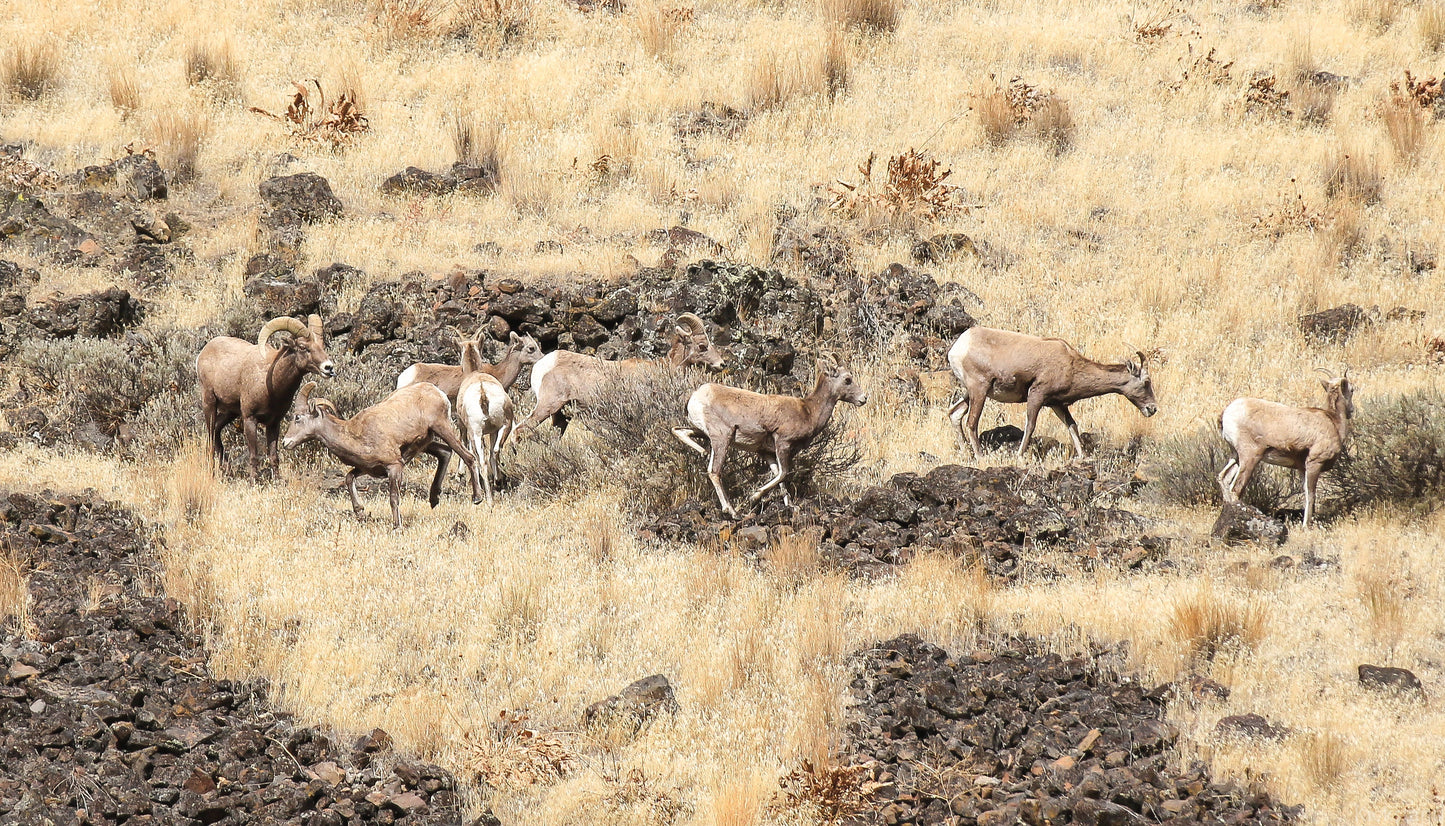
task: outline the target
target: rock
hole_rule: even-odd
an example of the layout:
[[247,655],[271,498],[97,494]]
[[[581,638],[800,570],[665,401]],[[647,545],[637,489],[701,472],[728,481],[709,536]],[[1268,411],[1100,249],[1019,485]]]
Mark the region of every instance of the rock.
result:
[[394,196],[405,195],[439,196],[453,192],[457,186],[456,180],[450,177],[429,172],[416,167],[408,167],[402,171],[386,179],[380,186],[381,194]]
[[88,255],[99,253],[99,247],[93,247],[90,253],[80,249],[88,242],[94,243],[94,238],[85,230],[68,220],[52,213],[39,198],[16,191],[0,190],[0,242],[23,243],[35,251],[47,253],[66,262],[79,262]]
[[839,228],[827,225],[811,227],[802,227],[788,224],[778,228],[772,254],[772,261],[795,262],[815,275],[829,279],[837,279],[854,274],[852,246]]
[[1249,542],[1279,545],[1283,543],[1287,537],[1288,529],[1283,520],[1268,516],[1256,508],[1242,503],[1225,503],[1211,531],[1211,535],[1230,544]]
[[313,281],[299,281],[293,276],[275,277],[258,276],[248,279],[243,286],[243,292],[266,319],[282,316],[290,316],[302,318],[321,311],[322,290],[319,284]]
[[108,165],[113,169],[116,182],[132,197],[139,201],[168,198],[168,188],[166,175],[157,162],[150,156],[144,153],[128,154]]
[[630,727],[635,732],[661,712],[675,713],[678,707],[672,686],[665,676],[659,674],[641,679],[629,685],[619,694],[594,703],[582,712],[583,727],[610,726]]
[[980,250],[971,237],[961,233],[946,233],[933,236],[927,240],[916,242],[911,251],[913,260],[917,263],[938,263],[960,255],[982,257]]
[[460,193],[482,195],[489,194],[494,191],[499,183],[499,173],[495,166],[485,166],[471,165],[461,162],[457,162],[452,167],[447,177],[454,181],[456,190]]
[[679,248],[692,248],[701,250],[713,255],[720,255],[723,251],[723,246],[703,233],[687,228],[679,226],[675,226],[668,229],[658,229],[647,233],[644,238],[651,243],[668,245]]
[[320,175],[310,172],[271,178],[261,183],[260,192],[263,203],[261,222],[264,226],[273,227],[303,224],[312,224],[339,217],[344,213],[343,204],[333,193],[328,181]]
[[1392,690],[1417,694],[1423,698],[1424,694],[1423,684],[1415,674],[1407,669],[1392,667],[1386,667],[1363,664],[1358,667],[1358,681],[1363,687],[1379,690]]
[[1290,729],[1270,724],[1267,719],[1256,713],[1247,714],[1227,716],[1219,720],[1215,728],[1216,735],[1227,737],[1239,737],[1277,741],[1282,740],[1288,735]]
[[1317,343],[1339,343],[1345,341],[1358,329],[1372,323],[1371,315],[1364,309],[1354,304],[1346,304],[1312,314],[1301,315],[1297,321],[1307,340]]

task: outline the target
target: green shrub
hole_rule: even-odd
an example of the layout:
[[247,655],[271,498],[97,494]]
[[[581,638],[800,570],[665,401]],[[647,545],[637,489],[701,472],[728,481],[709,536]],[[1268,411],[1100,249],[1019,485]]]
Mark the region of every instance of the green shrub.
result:
[[1346,453],[1331,471],[1325,474],[1321,504],[1333,510],[1353,510],[1378,505],[1399,506],[1429,510],[1445,504],[1445,396],[1437,390],[1421,390],[1406,395],[1385,399],[1375,398],[1359,403]]
[[[1145,452],[1145,463],[1152,481],[1146,489],[1147,496],[1153,500],[1172,504],[1217,506],[1223,503],[1217,477],[1232,455],[1232,451],[1215,428],[1201,428],[1194,433],[1172,436],[1156,443]],[[1302,492],[1297,473],[1270,466],[1261,465],[1240,496],[1245,503],[1270,513],[1280,510],[1293,497]]]

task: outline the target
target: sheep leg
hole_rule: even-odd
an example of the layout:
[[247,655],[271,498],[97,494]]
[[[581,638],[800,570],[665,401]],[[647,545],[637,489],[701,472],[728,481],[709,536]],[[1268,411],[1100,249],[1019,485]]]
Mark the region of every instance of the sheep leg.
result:
[[266,423],[265,428],[266,449],[268,459],[273,476],[279,479],[279,443],[281,427],[281,420]]
[[473,465],[471,469],[473,477],[480,473],[485,488],[487,504],[492,504],[491,449],[486,440],[486,435],[481,427],[474,427],[468,423],[467,430],[467,436],[470,442],[473,453],[478,457],[478,465]]
[[483,463],[482,473],[487,501],[490,505],[493,500],[493,489],[496,478],[495,445],[497,441],[497,436],[495,432],[485,433],[476,451],[479,458],[479,463]]
[[472,504],[478,504],[483,501],[483,497],[476,469],[477,456],[463,444],[455,427],[448,421],[444,421],[430,431],[434,440],[440,439],[452,452],[457,454],[474,471],[471,475],[472,495]]
[[703,456],[707,456],[709,451],[694,439],[701,433],[694,427],[678,427],[672,429],[672,433],[683,443]]
[[1222,494],[1226,501],[1232,501],[1233,497],[1232,488],[1232,482],[1239,469],[1239,464],[1238,457],[1236,456],[1230,459],[1217,476],[1217,481],[1220,487]]
[[258,433],[258,423],[255,417],[247,416],[243,418],[243,431],[250,458],[250,475],[253,482],[257,480],[259,475],[259,467],[260,451]]
[[1024,431],[1017,455],[1023,457],[1030,443],[1036,427],[1038,415],[1043,405],[1042,398],[1031,393],[1026,404],[1026,418]]
[[365,518],[366,512],[359,500],[358,493],[356,487],[358,473],[356,469],[353,469],[346,474],[345,480],[352,505],[354,514],[359,518]]
[[431,508],[435,508],[439,504],[441,491],[449,468],[452,452],[441,444],[434,442],[423,452],[436,458],[438,462],[437,469],[429,491],[428,501]]
[[[750,503],[756,503],[766,492],[779,485],[785,477],[788,464],[787,456],[790,446],[787,442],[780,440],[775,435],[773,459],[770,463],[774,471],[774,476],[754,493],[750,499]],[[787,503],[785,490],[785,505]]]
[[965,388],[965,396],[951,407],[948,413],[949,418],[958,431],[958,437],[960,454],[966,451],[969,447],[965,429],[965,417],[969,414],[971,407],[971,401]]
[[1312,521],[1318,480],[1323,470],[1322,464],[1311,460],[1307,462],[1304,469],[1305,489],[1305,503],[1303,529],[1308,530]]
[[1079,458],[1084,458],[1085,454],[1078,426],[1066,404],[1050,405],[1050,408],[1067,429],[1072,440],[1075,451],[1075,455]]
[[224,468],[226,464],[226,459],[223,441],[223,435],[225,428],[235,420],[236,415],[227,411],[216,411],[214,415],[214,420],[210,424],[210,430],[212,457],[217,466]]
[[394,529],[400,529],[402,525],[399,510],[400,493],[404,475],[404,465],[399,464],[389,465],[386,469],[389,490],[391,510],[393,515]]
[[979,428],[987,394],[987,387],[979,385],[969,386],[967,391],[969,399],[967,427],[967,437],[974,454],[975,459],[981,459],[983,455],[982,447],[979,436]]
[[536,428],[545,418],[552,417],[554,426],[565,432],[567,420],[560,412],[561,408],[566,404],[566,399],[554,402],[550,400],[546,401],[539,399],[537,405],[532,412],[516,429],[525,434]]
[[1242,492],[1249,482],[1262,454],[1250,452],[1240,455],[1237,460],[1238,464],[1232,477],[1231,492],[1231,501],[1238,502]]
[[709,436],[709,440],[712,447],[709,463],[708,477],[714,487],[723,510],[730,517],[736,519],[737,513],[729,501],[723,489],[721,474],[728,448],[736,431],[723,440],[716,439]]

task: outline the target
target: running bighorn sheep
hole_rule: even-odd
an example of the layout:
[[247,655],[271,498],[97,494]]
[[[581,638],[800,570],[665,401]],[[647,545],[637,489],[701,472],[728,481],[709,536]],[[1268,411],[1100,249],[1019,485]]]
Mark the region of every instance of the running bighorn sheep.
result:
[[[544,357],[540,347],[534,338],[511,333],[509,343],[501,360],[492,366],[480,361],[480,342],[485,328],[479,328],[471,339],[463,339],[460,343],[463,353],[468,352],[468,348],[478,356],[477,364],[480,371],[496,378],[506,389],[510,389],[520,376],[523,367],[536,364]],[[429,382],[440,388],[455,405],[465,373],[462,366],[432,363],[415,363],[406,369],[397,379],[397,389],[419,382]]]
[[[767,395],[713,383],[704,384],[691,395],[686,408],[691,427],[673,428],[674,435],[685,444],[708,458],[708,474],[725,513],[734,518],[738,516],[723,488],[721,473],[728,450],[733,447],[763,456],[769,463],[775,475],[749,498],[749,504],[756,502],[769,490],[781,484],[790,473],[792,454],[808,446],[827,424],[838,400],[860,406],[867,402],[868,395],[833,355],[824,355],[818,359],[816,386],[806,398],[777,395]],[[700,434],[707,437],[711,450],[703,447],[696,439]],[[785,485],[783,495],[785,505],[792,506]]]
[[289,450],[311,439],[318,439],[342,463],[351,468],[345,477],[355,515],[365,517],[365,510],[357,497],[356,480],[358,474],[387,479],[394,526],[400,529],[399,498],[405,465],[424,452],[439,461],[427,501],[434,508],[439,503],[441,487],[453,452],[461,456],[471,472],[474,505],[482,502],[474,455],[465,447],[451,421],[451,404],[439,388],[429,383],[418,383],[396,391],[382,401],[359,412],[349,420],[340,418],[332,402],[323,398],[310,398],[315,382],[309,382],[301,389],[299,406],[282,445]]
[[[279,317],[268,322],[261,330],[256,343],[225,336],[213,338],[203,348],[197,358],[197,371],[203,412],[213,460],[219,463],[225,460],[222,438],[223,429],[237,418],[241,418],[245,439],[250,455],[250,471],[253,479],[259,474],[260,450],[258,444],[258,428],[265,428],[266,453],[273,473],[279,471],[278,442],[281,426],[304,376],[310,372],[329,377],[335,376],[335,366],[325,350],[320,317],[312,314],[307,325],[292,317]],[[269,346],[271,335],[281,332],[290,333],[292,338],[276,348]]]
[[1326,408],[1299,408],[1254,398],[1236,398],[1221,413],[1218,424],[1221,435],[1235,454],[1217,476],[1226,502],[1237,502],[1260,462],[1301,471],[1305,482],[1304,528],[1308,528],[1312,518],[1319,476],[1334,465],[1343,451],[1354,412],[1353,389],[1346,373],[1337,379],[1321,369],[1326,377],[1322,382],[1326,397]]
[[536,406],[530,416],[516,427],[517,431],[529,431],[549,416],[560,432],[565,432],[568,420],[561,410],[570,401],[583,406],[596,400],[600,391],[612,380],[636,375],[648,369],[663,366],[678,368],[699,364],[714,370],[721,368],[725,361],[723,353],[711,343],[701,319],[691,312],[678,317],[670,350],[665,358],[656,360],[636,359],[608,361],[569,351],[555,351],[544,356],[533,369],[531,383],[536,399]]
[[515,426],[514,405],[503,383],[496,377],[480,370],[481,362],[475,350],[469,351],[463,347],[462,368],[465,373],[458,394],[458,410],[465,434],[477,459],[484,483],[488,503],[492,502],[494,486],[498,483],[500,454]]
[[1077,456],[1085,455],[1077,424],[1068,409],[1076,401],[1112,393],[1123,395],[1148,418],[1158,412],[1146,359],[1141,351],[1137,360],[1119,364],[1102,364],[1086,358],[1064,340],[976,326],[963,333],[947,354],[949,365],[964,389],[964,397],[949,410],[949,417],[958,428],[961,451],[966,438],[976,457],[982,454],[978,431],[985,399],[1026,405],[1026,423],[1018,452],[1021,457],[1031,441],[1040,409],[1048,406],[1068,429]]

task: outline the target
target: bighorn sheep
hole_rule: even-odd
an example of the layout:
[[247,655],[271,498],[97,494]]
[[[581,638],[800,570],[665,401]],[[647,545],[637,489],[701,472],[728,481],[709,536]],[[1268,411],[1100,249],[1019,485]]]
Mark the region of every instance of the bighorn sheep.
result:
[[475,471],[475,456],[465,447],[451,421],[451,404],[439,388],[429,383],[418,383],[396,391],[382,401],[363,410],[349,419],[341,419],[332,403],[324,398],[310,398],[316,383],[308,382],[301,390],[298,410],[282,443],[289,450],[311,439],[318,439],[340,461],[351,468],[345,477],[355,515],[365,517],[355,486],[358,474],[388,479],[393,524],[400,529],[399,498],[405,465],[423,452],[438,459],[438,467],[430,489],[428,503],[436,508],[452,452],[459,454],[472,472],[473,505],[483,501]]
[[515,429],[522,432],[529,431],[550,415],[559,432],[565,432],[568,419],[560,410],[570,401],[585,405],[594,401],[609,381],[657,366],[680,368],[698,363],[714,370],[721,368],[725,361],[723,353],[711,343],[701,319],[691,312],[678,316],[671,347],[667,356],[659,360],[636,359],[608,361],[569,351],[555,351],[544,356],[533,368],[531,383],[536,400],[533,412]]
[[1255,398],[1236,398],[1221,412],[1218,423],[1220,434],[1235,454],[1217,476],[1226,502],[1236,502],[1260,462],[1302,471],[1305,484],[1305,502],[1303,524],[1307,530],[1311,522],[1319,476],[1334,465],[1343,451],[1354,412],[1352,386],[1346,373],[1337,379],[1321,368],[1326,377],[1322,382],[1326,395],[1326,408],[1298,408]]
[[[264,427],[267,453],[273,473],[279,470],[277,446],[281,426],[303,377],[310,372],[329,377],[335,376],[335,366],[323,346],[323,335],[319,316],[311,315],[307,325],[292,317],[278,317],[264,325],[255,344],[233,337],[215,337],[203,347],[197,358],[197,371],[203,412],[213,460],[224,463],[222,431],[229,424],[240,416],[250,457],[250,472],[254,479],[259,472],[258,428]],[[272,335],[279,332],[291,333],[292,338],[277,349],[267,344]]]
[[[806,448],[827,424],[838,400],[860,406],[867,402],[868,395],[833,355],[824,355],[818,359],[816,385],[807,398],[767,395],[713,383],[704,384],[691,395],[686,408],[691,427],[673,428],[674,435],[689,447],[708,458],[708,474],[725,513],[734,518],[738,516],[723,488],[721,473],[728,450],[732,446],[766,457],[775,475],[749,498],[750,504],[759,500],[764,493],[783,482],[791,470],[791,459],[794,452]],[[711,450],[704,448],[696,439],[700,434],[707,437]],[[785,485],[783,495],[785,504],[792,506]]]
[[[537,364],[544,356],[535,338],[511,333],[508,345],[502,359],[492,366],[480,361],[480,342],[485,328],[479,328],[471,339],[463,339],[460,343],[463,353],[468,352],[468,348],[477,355],[478,370],[496,378],[508,391],[519,377],[524,366]],[[428,382],[438,386],[455,405],[459,390],[465,375],[462,366],[431,363],[415,363],[406,369],[397,379],[397,389],[419,382]]]
[[964,397],[949,410],[949,417],[958,428],[961,451],[966,438],[976,457],[982,454],[978,431],[985,399],[1008,403],[1026,403],[1026,422],[1018,453],[1022,457],[1033,436],[1039,411],[1047,406],[1067,428],[1077,455],[1083,457],[1084,451],[1078,427],[1068,407],[1079,400],[1112,393],[1123,395],[1148,418],[1158,412],[1145,355],[1139,351],[1137,360],[1119,364],[1102,364],[1088,359],[1062,339],[1040,337],[991,328],[974,327],[963,333],[947,354],[948,363],[964,390]]
[[498,379],[486,373],[473,371],[468,373],[462,382],[458,397],[459,416],[466,436],[477,459],[484,481],[487,501],[491,504],[494,486],[499,480],[499,461],[501,452],[514,427],[514,405],[506,389]]

